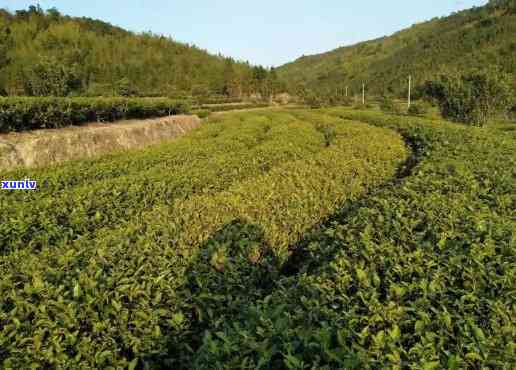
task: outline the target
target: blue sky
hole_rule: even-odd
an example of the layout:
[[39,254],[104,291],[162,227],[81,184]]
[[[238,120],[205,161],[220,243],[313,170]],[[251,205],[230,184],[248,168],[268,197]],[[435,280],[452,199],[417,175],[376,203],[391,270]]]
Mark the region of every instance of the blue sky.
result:
[[486,4],[488,0],[360,0],[356,1],[334,0],[262,0],[258,1],[232,0],[45,0],[36,1],[13,0],[0,0],[0,8],[14,10],[38,3],[45,9],[56,6],[64,14],[97,18],[136,32],[147,31],[171,36],[176,40],[193,44],[214,53],[218,53],[265,66],[277,66],[294,60],[301,56],[332,50],[337,47],[391,34],[410,25],[439,16],[447,15],[455,11]]

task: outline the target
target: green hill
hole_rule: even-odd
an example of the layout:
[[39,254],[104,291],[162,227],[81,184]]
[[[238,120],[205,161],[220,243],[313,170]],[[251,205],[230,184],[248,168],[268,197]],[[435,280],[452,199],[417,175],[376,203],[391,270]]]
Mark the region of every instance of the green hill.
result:
[[34,95],[38,96],[53,95],[167,95],[171,96],[190,95],[209,95],[220,94],[237,97],[270,91],[274,74],[261,67],[256,67],[224,57],[212,55],[196,47],[176,42],[170,38],[148,33],[136,34],[97,20],[64,16],[55,9],[44,11],[38,6],[32,6],[27,10],[19,10],[13,13],[0,8],[0,95]]
[[516,0],[492,0],[485,6],[459,12],[447,17],[433,19],[396,33],[391,36],[365,42],[317,55],[303,57],[278,69],[280,78],[288,82],[291,88],[302,86],[314,90],[343,88],[348,85],[352,92],[358,93],[363,81],[368,87],[368,91],[378,94],[388,93],[397,94],[406,91],[408,74],[413,75],[416,85],[446,70],[473,68],[489,65],[497,65],[507,72],[512,73],[514,86],[516,86],[516,25]]

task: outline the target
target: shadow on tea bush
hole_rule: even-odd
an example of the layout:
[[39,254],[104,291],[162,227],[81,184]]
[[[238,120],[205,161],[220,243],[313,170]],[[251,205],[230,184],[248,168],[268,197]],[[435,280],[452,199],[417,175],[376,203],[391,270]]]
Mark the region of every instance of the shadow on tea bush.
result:
[[178,297],[183,303],[183,312],[178,314],[181,322],[168,338],[168,352],[148,357],[144,361],[146,365],[169,366],[182,369],[188,367],[202,356],[216,350],[210,346],[210,337],[216,336],[237,317],[244,317],[251,306],[271,292],[280,273],[279,262],[265,240],[263,228],[238,219],[225,226],[200,247],[198,256],[187,272],[187,280]]

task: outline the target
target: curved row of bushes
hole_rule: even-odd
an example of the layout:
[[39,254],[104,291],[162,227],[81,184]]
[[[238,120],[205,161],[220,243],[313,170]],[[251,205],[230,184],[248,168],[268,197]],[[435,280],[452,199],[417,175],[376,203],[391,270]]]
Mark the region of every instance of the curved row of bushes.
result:
[[0,253],[26,248],[36,250],[57,244],[65,240],[82,238],[106,227],[113,228],[139,215],[143,210],[151,208],[155,205],[168,204],[200,192],[205,195],[212,194],[225,189],[232,184],[283,162],[302,158],[324,148],[321,139],[310,123],[297,121],[291,115],[274,115],[274,124],[266,117],[245,116],[228,118],[222,121],[213,120],[191,134],[175,142],[133,153],[128,157],[126,153],[111,156],[101,160],[73,162],[52,170],[19,171],[9,174],[10,178],[37,178],[41,188],[38,192],[9,194],[0,205],[0,213],[16,213],[17,228],[7,222],[0,225],[0,242],[3,247]]
[[186,102],[163,98],[94,98],[20,97],[0,97],[0,132],[20,131],[47,128],[59,128],[71,125],[76,125],[88,122],[111,122],[124,119],[138,119],[187,113],[190,109]]
[[[25,367],[35,364],[42,367],[76,368],[99,367],[129,368],[194,366],[192,355],[199,347],[205,321],[218,320],[208,306],[216,302],[234,308],[226,299],[234,296],[215,291],[196,291],[191,285],[203,284],[204,271],[222,278],[233,271],[233,265],[244,260],[252,266],[263,267],[264,274],[271,277],[288,255],[288,246],[299,240],[306,231],[339,209],[345,201],[356,199],[372,188],[390,179],[407,156],[407,150],[400,136],[389,130],[344,122],[337,118],[315,114],[300,115],[289,112],[234,113],[212,119],[191,136],[132,156],[131,160],[124,154],[94,161],[78,162],[76,167],[85,169],[83,176],[72,164],[46,170],[16,173],[17,177],[26,175],[49,185],[34,193],[1,193],[2,203],[13,205],[16,199],[27,203],[16,206],[7,227],[3,226],[3,254],[0,258],[0,360],[4,367]],[[231,235],[241,222],[245,232],[237,234],[234,242],[243,252],[237,257],[226,239],[218,242],[220,233]],[[236,283],[242,293],[255,291],[254,285],[243,285],[250,276]],[[258,234],[263,238],[257,241],[252,237]],[[64,213],[56,210],[64,205]],[[267,285],[268,278],[259,283]]]
[[198,105],[215,104],[226,104],[239,103],[243,103],[245,99],[239,98],[234,98],[223,96],[212,96],[210,97],[201,97],[193,98],[193,99]]
[[206,105],[202,105],[198,107],[193,110],[194,114],[197,114],[200,118],[204,118],[210,115],[210,113],[219,112],[224,112],[236,110],[244,110],[260,108],[265,108],[271,105],[267,103],[242,103],[240,104],[228,104]]
[[[512,369],[515,363],[516,335],[514,295],[516,291],[516,221],[513,216],[516,205],[516,142],[514,137],[502,131],[467,127],[413,117],[387,116],[378,112],[331,109],[323,112],[342,119],[349,119],[396,130],[412,143],[418,162],[408,177],[382,187],[356,202],[350,202],[324,226],[316,228],[294,247],[298,250],[282,268],[271,268],[270,259],[259,264],[248,263],[240,241],[245,239],[247,244],[263,243],[262,232],[251,226],[236,224],[222,230],[206,247],[207,251],[190,270],[190,280],[186,297],[195,296],[197,322],[194,329],[172,343],[181,349],[156,357],[156,369],[171,366],[178,368],[217,369],[249,368],[258,369],[464,369]],[[231,255],[232,263],[221,273],[214,273],[210,264],[221,250]]]

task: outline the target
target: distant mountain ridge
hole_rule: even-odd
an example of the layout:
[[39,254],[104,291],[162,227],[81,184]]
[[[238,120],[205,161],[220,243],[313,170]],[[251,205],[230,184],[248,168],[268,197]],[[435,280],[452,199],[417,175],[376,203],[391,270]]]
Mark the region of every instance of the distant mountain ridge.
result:
[[278,76],[289,85],[291,89],[302,87],[314,90],[324,90],[341,89],[348,86],[352,93],[358,93],[363,83],[367,85],[368,91],[377,94],[400,94],[406,90],[408,76],[412,75],[415,84],[421,83],[447,70],[461,70],[489,65],[499,66],[503,71],[512,74],[513,86],[516,86],[516,0],[491,0],[487,5],[455,13],[447,17],[437,18],[418,24],[389,36],[344,47],[325,53],[302,57],[277,69]]

